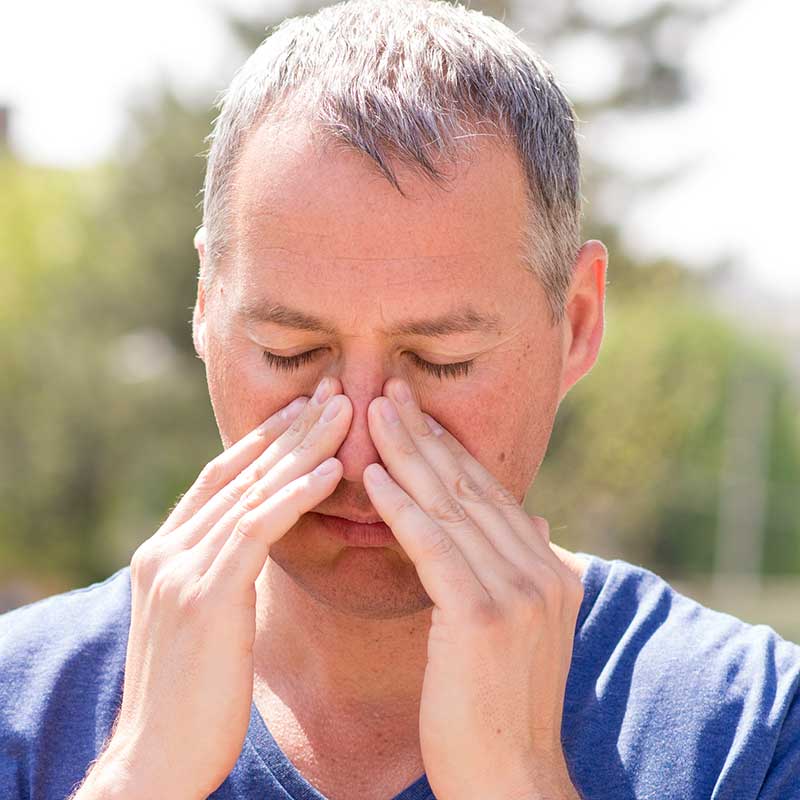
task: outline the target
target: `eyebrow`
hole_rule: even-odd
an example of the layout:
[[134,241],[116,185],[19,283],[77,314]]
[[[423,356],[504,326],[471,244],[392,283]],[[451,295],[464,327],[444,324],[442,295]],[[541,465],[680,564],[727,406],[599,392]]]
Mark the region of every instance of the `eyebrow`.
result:
[[[402,320],[384,332],[392,337],[399,335],[429,337],[444,337],[452,334],[474,332],[501,333],[500,315],[482,313],[467,305],[431,318]],[[244,304],[239,313],[244,320],[251,323],[270,323],[293,329],[321,333],[329,335],[336,335],[337,329],[332,323],[315,315],[291,308],[283,304],[268,299],[256,302],[250,301]]]

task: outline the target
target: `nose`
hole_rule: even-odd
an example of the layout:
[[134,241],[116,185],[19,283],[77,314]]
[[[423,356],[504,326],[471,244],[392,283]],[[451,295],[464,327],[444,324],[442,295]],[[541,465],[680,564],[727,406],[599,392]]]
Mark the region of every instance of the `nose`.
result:
[[330,374],[338,383],[336,392],[345,394],[352,404],[352,417],[349,429],[335,456],[343,463],[343,480],[359,483],[363,482],[363,472],[367,465],[377,462],[383,466],[383,461],[372,440],[369,429],[367,414],[370,401],[382,394],[384,385],[389,376],[385,375],[382,369],[371,369],[362,363],[349,370],[343,370],[337,375]]

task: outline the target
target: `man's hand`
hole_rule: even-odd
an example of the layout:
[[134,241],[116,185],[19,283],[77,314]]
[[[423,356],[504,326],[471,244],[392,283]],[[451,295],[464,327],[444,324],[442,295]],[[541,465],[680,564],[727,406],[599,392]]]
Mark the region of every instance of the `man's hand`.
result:
[[[321,402],[299,398],[210,462],[158,531],[137,549],[131,561],[132,608],[121,710],[110,743],[89,774],[84,795],[92,796],[91,785],[108,785],[97,775],[110,775],[117,786],[130,784],[130,797],[206,798],[223,782],[239,758],[249,724],[253,689],[253,648],[256,631],[256,580],[267,561],[271,545],[334,490],[342,475],[342,463],[333,458],[349,428],[353,406],[339,394]],[[340,387],[338,381],[326,378],[332,394]],[[325,411],[334,409],[338,402],[338,414],[326,421]],[[329,471],[318,472],[319,465],[329,465]]]
[[439,800],[559,800],[578,797],[568,775],[560,740],[565,687],[572,656],[574,630],[583,595],[577,556],[550,545],[548,524],[540,517],[530,517],[511,494],[454,437],[419,409],[405,383],[393,378],[388,392],[396,401],[377,397],[368,409],[371,436],[390,474],[374,463],[364,470],[365,486],[373,504],[412,561],[434,605],[420,709],[420,745],[428,779]]

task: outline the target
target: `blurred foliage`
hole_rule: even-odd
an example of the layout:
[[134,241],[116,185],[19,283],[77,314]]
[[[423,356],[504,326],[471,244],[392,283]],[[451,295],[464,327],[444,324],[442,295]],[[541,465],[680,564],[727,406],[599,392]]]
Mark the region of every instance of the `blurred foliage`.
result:
[[[205,141],[214,116],[210,89],[207,108],[188,107],[164,84],[154,88],[148,101],[130,107],[128,130],[115,159],[92,170],[58,171],[17,163],[7,153],[0,162],[0,367],[3,377],[0,416],[0,587],[21,576],[42,594],[99,580],[126,563],[134,549],[155,531],[183,491],[221,447],[208,398],[203,365],[194,354],[190,324],[198,267],[191,239],[199,224]],[[800,570],[800,518],[793,490],[800,482],[800,434],[796,398],[782,358],[709,311],[703,280],[672,261],[638,264],[626,251],[614,222],[602,217],[603,197],[610,191],[634,198],[636,180],[584,156],[585,238],[601,238],[610,254],[606,336],[599,362],[562,403],[545,463],[528,496],[528,506],[552,521],[553,539],[571,548],[634,561],[666,574],[708,572],[713,565],[726,420],[734,370],[744,370],[769,389],[768,489],[763,566],[770,574]],[[603,112],[626,113],[678,104],[686,98],[687,86],[681,60],[687,40],[708,13],[661,1],[634,19],[611,23],[589,13],[587,3],[562,2],[538,7],[536,17],[525,4],[473,3],[518,29],[547,57],[562,39],[592,33],[623,54],[626,67],[608,95],[575,105],[585,123]],[[245,58],[277,20],[231,19]]]
[[800,571],[800,517],[797,513],[796,488],[800,483],[800,429],[797,396],[780,355],[735,330],[730,323],[710,315],[699,294],[663,290],[659,292],[634,291],[610,301],[603,347],[596,367],[567,395],[560,408],[546,460],[526,499],[529,508],[550,518],[554,539],[568,547],[642,563],[664,576],[712,571],[714,557],[728,411],[734,379],[743,373],[762,387],[769,399],[766,477],[769,486],[763,569],[768,574]]

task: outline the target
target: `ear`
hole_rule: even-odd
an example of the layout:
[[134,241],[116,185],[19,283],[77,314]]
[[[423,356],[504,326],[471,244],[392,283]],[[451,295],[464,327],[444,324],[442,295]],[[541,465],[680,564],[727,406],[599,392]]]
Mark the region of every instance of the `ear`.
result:
[[198,356],[201,360],[205,359],[206,336],[205,293],[204,279],[205,273],[206,243],[206,229],[202,226],[194,235],[194,246],[198,253],[200,266],[198,278],[198,289],[197,300],[194,307],[192,322],[192,336],[195,349]]
[[598,240],[588,240],[580,249],[575,265],[563,322],[563,364],[559,399],[559,403],[572,386],[591,369],[597,359],[603,335],[605,288],[608,254],[604,244]]

